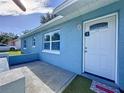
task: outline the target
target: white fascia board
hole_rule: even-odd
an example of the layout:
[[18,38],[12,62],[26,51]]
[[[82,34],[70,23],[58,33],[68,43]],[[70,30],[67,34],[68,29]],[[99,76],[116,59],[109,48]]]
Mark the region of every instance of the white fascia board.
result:
[[[75,11],[79,11],[83,9],[85,11],[90,11],[94,9],[95,8],[97,9],[101,7],[115,2],[120,0],[73,0],[75,1],[71,0],[70,2],[70,0],[62,4],[56,8],[55,7],[54,14],[56,14],[60,15],[65,16]],[[90,6],[94,6],[94,7],[90,7]],[[98,7],[99,5],[100,7]],[[88,7],[90,8],[87,8]]]
[[56,14],[69,6],[77,2],[79,0],[67,0],[54,9],[53,13]]

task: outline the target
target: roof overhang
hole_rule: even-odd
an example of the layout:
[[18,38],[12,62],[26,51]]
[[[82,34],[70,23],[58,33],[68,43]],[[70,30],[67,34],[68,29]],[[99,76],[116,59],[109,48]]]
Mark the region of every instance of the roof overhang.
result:
[[43,24],[40,26],[34,29],[30,32],[21,36],[20,37],[20,38],[24,38],[31,35],[42,31],[46,29],[54,26],[60,23],[60,19],[63,19],[63,16],[59,16],[50,21],[44,24]]
[[79,14],[80,11],[81,13],[84,14],[86,13],[94,10],[105,6],[115,2],[120,0],[66,0],[66,1],[56,8],[54,10],[54,14],[65,16],[69,14],[75,13],[74,12]]
[[48,22],[42,25],[37,28],[32,30],[32,31],[27,34],[21,36],[21,38],[24,38],[31,35],[45,30],[54,26],[58,25],[74,18],[85,14],[87,13],[103,7],[113,3],[117,1],[120,1],[118,0],[73,0],[76,2],[71,4],[71,5],[64,8],[62,10],[60,9],[62,11],[56,12],[56,11],[59,11],[55,9],[54,14],[55,12],[58,14],[60,14],[64,16],[59,16]]

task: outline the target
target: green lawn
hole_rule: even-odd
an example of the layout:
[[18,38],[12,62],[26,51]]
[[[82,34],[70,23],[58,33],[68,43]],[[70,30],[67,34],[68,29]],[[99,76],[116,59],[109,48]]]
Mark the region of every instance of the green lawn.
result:
[[21,51],[9,51],[9,55],[12,56],[17,55],[21,55]]
[[91,92],[90,88],[92,81],[88,79],[81,76],[77,76],[70,84],[63,92],[64,93],[96,93],[92,91]]
[[21,55],[21,51],[10,51],[8,52],[0,52],[1,53],[6,53],[10,55],[8,56],[12,56]]

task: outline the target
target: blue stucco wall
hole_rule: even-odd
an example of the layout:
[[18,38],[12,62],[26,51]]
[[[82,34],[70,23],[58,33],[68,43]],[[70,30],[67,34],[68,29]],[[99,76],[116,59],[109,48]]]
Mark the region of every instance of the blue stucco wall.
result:
[[[81,72],[81,66],[82,62],[81,64],[82,56],[81,58],[82,54],[82,47],[81,49],[82,43],[82,39],[81,41],[82,35],[82,30],[77,30],[77,27],[75,27],[79,24],[80,24],[82,23],[78,20],[80,19],[76,19],[76,20],[77,21],[73,20],[68,23],[68,22],[56,27],[49,30],[48,29],[48,33],[50,31],[54,31],[56,29],[60,29],[60,43],[61,41],[60,48],[60,55],[51,54],[45,53],[41,53],[41,57],[43,61],[50,62],[48,63],[54,64],[65,69],[70,70],[76,73],[80,74]],[[43,32],[43,34],[45,33],[47,32]]]
[[[83,52],[82,54],[83,48],[83,30],[78,30],[77,27],[78,24],[83,24],[84,21],[92,19],[98,17],[102,16],[116,12],[120,13],[119,14],[119,28],[118,51],[118,84],[120,87],[120,88],[124,90],[124,10],[123,3],[124,5],[124,0],[121,0],[118,2],[105,7],[98,9],[97,10],[81,16],[79,17],[64,23],[59,25],[52,28],[50,28],[45,31],[43,31],[39,33],[35,34],[36,38],[36,48],[32,48],[32,35],[24,39],[26,39],[28,43],[27,45],[28,45],[26,50],[22,49],[23,52],[28,53],[39,53],[40,55],[41,60],[58,66],[65,69],[72,71],[76,73],[81,74],[83,65]],[[60,51],[60,55],[58,55],[47,53],[43,53],[42,50],[42,41],[43,35],[44,33],[56,30],[56,29],[60,29],[61,40]],[[23,38],[22,41],[24,40]]]
[[9,56],[9,60],[8,58],[9,62],[9,64],[10,66],[22,64],[31,62],[36,61],[40,59],[39,56],[39,54],[26,54],[22,55],[14,56]]
[[[32,53],[41,53],[42,51],[42,33],[37,33],[39,34],[35,34],[32,36],[28,36],[30,37],[25,38],[20,42],[22,42],[21,46],[22,46],[21,50],[23,50],[21,51],[27,54]],[[35,36],[36,38],[36,47],[32,47],[32,37]],[[23,43],[24,40],[26,40],[27,44],[27,48],[25,49],[23,49]]]
[[120,8],[119,13],[120,11],[119,16],[120,16],[119,19],[119,35],[118,48],[118,80],[120,88],[124,90],[124,0],[121,0],[121,2],[119,6],[120,6]]

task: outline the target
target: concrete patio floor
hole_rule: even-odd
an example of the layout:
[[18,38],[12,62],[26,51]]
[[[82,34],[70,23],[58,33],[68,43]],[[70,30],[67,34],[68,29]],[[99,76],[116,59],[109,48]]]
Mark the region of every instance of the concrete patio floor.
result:
[[[52,91],[51,93],[61,93],[66,86],[71,82],[76,75],[76,74],[60,68],[50,64],[44,62],[36,61],[38,62],[33,62],[19,65],[13,66],[12,65],[11,69],[20,68],[25,66],[29,68],[44,84]],[[43,90],[40,90],[41,91],[43,92],[41,93],[48,93],[50,92],[47,92],[47,87],[45,90],[45,86]],[[42,89],[44,87],[40,88]]]

